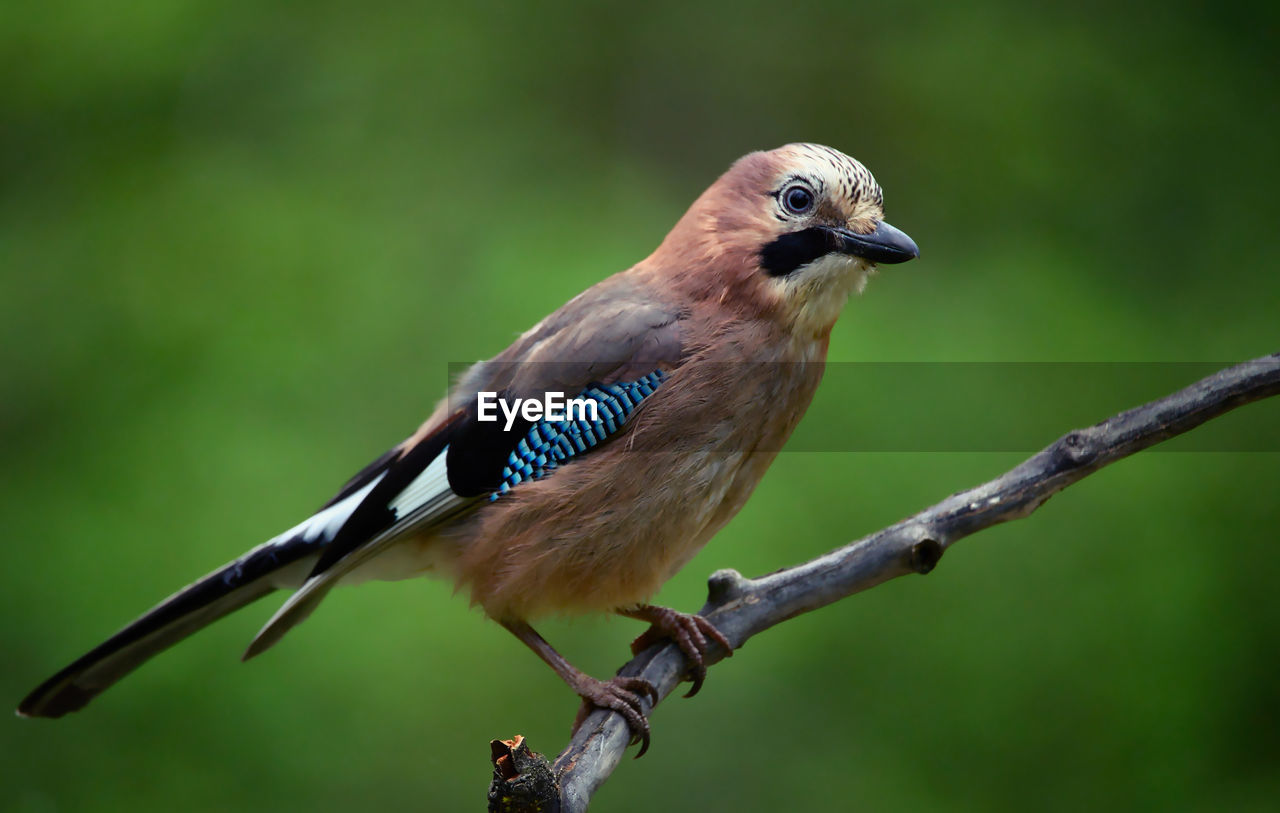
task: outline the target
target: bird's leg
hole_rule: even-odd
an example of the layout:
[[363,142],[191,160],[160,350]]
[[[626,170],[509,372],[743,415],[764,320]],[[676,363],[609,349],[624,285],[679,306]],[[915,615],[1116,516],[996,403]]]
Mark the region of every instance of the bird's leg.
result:
[[655,705],[659,699],[658,692],[650,682],[641,678],[617,676],[607,681],[598,680],[575,668],[529,625],[522,621],[501,621],[500,623],[541,657],[583,700],[573,726],[574,733],[591,711],[596,707],[617,711],[627,721],[634,738],[642,742],[637,758],[646,752],[650,741],[650,728],[642,702],[642,696],[648,696]]
[[633,654],[637,654],[662,639],[667,637],[677,644],[690,663],[689,673],[693,685],[685,697],[692,697],[700,690],[707,673],[705,658],[710,639],[724,648],[727,657],[733,655],[733,648],[725,636],[709,621],[700,615],[684,613],[668,608],[651,605],[641,605],[631,609],[618,610],[617,614],[651,623],[651,627],[633,641],[631,646]]

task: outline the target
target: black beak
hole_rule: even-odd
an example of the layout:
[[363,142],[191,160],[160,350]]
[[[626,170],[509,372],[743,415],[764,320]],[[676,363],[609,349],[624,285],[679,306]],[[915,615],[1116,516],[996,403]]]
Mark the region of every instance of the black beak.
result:
[[905,262],[919,256],[919,250],[916,244],[907,234],[886,222],[880,220],[872,234],[860,235],[846,229],[830,228],[831,235],[836,238],[842,252],[877,263],[893,264]]

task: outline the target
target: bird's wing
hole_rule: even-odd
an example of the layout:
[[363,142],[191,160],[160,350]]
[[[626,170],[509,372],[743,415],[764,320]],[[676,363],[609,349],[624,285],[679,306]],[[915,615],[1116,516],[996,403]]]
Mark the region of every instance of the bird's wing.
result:
[[[415,441],[374,464],[343,490],[348,495],[370,488],[333,534],[305,583],[262,628],[243,657],[258,655],[308,616],[338,580],[409,534],[430,528],[501,495],[524,480],[540,477],[620,432],[641,401],[659,387],[667,372],[681,361],[680,313],[625,277],[613,277],[570,301],[492,360],[475,365],[453,388],[447,418]],[[491,391],[504,398],[541,398],[549,392],[596,401],[596,420],[533,421],[517,416],[508,429],[500,412],[498,421],[479,420],[477,395]]]

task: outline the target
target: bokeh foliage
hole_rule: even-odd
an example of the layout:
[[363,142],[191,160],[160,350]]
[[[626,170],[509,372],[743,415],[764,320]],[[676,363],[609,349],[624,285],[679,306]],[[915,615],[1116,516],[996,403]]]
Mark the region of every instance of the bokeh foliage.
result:
[[[918,239],[923,259],[883,274],[848,309],[832,340],[832,359],[848,362],[1225,362],[1278,350],[1280,269],[1274,4],[1082,2],[1057,10],[1023,2],[522,4],[136,2],[121,6],[81,1],[0,5],[0,607],[1,695],[9,701],[173,589],[304,516],[360,465],[413,429],[445,385],[447,364],[487,356],[580,289],[644,256],[694,196],[740,153],[795,140],[824,141],[864,160],[886,188],[889,218]],[[1013,810],[1265,808],[1280,796],[1280,698],[1277,407],[1262,404],[1225,419],[1223,448],[1242,449],[1260,432],[1270,452],[1150,452],[1084,481],[1033,517],[962,543],[928,579],[903,579],[763,635],[712,674],[700,697],[658,709],[651,754],[620,769],[598,798],[599,810],[796,809]],[[0,727],[0,807],[17,811],[477,809],[487,781],[487,739],[522,733],[541,751],[562,745],[576,701],[530,653],[440,583],[406,582],[342,591],[274,652],[244,667],[235,657],[271,609],[256,605],[159,658],[83,712],[57,722],[12,720]],[[924,451],[784,453],[747,508],[658,598],[683,609],[701,605],[706,574],[724,566],[755,574],[810,557],[1004,470],[1019,453]],[[844,372],[820,392],[815,414],[892,426],[976,414],[1054,435],[1131,403],[1102,391],[1096,415],[996,383],[901,400]],[[632,621],[548,621],[543,632],[583,668],[605,675],[624,660]],[[812,450],[826,423],[805,426]]]

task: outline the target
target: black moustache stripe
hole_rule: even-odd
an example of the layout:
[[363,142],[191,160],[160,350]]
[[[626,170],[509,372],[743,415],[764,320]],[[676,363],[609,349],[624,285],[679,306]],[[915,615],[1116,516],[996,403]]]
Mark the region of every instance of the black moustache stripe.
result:
[[766,273],[773,277],[783,277],[812,262],[832,252],[840,249],[839,242],[830,231],[816,227],[811,227],[802,230],[785,234],[766,244],[760,251],[761,264]]

